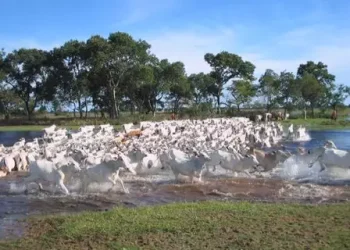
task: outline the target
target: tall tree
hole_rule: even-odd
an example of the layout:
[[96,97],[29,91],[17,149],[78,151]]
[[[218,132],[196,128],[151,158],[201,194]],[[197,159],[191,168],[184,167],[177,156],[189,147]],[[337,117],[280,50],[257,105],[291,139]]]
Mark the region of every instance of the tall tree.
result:
[[186,76],[184,64],[181,62],[174,62],[176,63],[172,63],[168,70],[168,75],[170,82],[168,99],[173,103],[173,110],[176,114],[186,100],[188,101],[191,97],[191,86]]
[[177,77],[172,74],[175,73],[171,70],[172,64],[168,60],[164,59],[159,61],[156,57],[151,58],[152,62],[151,66],[153,73],[152,81],[145,82],[142,86],[141,90],[142,94],[143,102],[148,112],[151,111],[155,116],[156,107],[157,109],[157,104],[161,104],[164,95],[168,92],[170,84],[172,80]]
[[343,104],[344,104],[344,102],[350,95],[350,87],[346,86],[342,84],[339,84],[336,89],[332,94],[332,96],[330,102],[331,107],[335,110],[337,109],[337,107]]
[[277,98],[280,85],[279,78],[279,77],[277,73],[276,73],[271,69],[267,69],[263,75],[259,78],[259,88],[260,92],[266,99],[266,110],[269,111],[274,107],[277,102]]
[[12,87],[12,89],[24,103],[28,118],[31,119],[33,113],[39,102],[53,98],[52,88],[47,84],[50,80],[51,68],[48,61],[49,53],[43,50],[31,49],[19,49],[21,50],[16,50],[6,56],[5,65],[7,72],[5,82]]
[[311,108],[312,113],[312,117],[314,117],[314,109],[320,97],[323,95],[324,91],[324,87],[316,78],[313,74],[305,73],[304,73],[303,77],[298,79],[298,87],[299,87],[301,91],[301,95],[305,109],[307,106]]
[[63,64],[66,69],[66,81],[63,81],[61,99],[67,101],[75,106],[77,104],[81,119],[83,116],[83,107],[87,107],[88,97],[87,74],[89,67],[86,56],[86,46],[85,42],[74,40],[70,40],[58,49],[55,50],[55,55],[61,59]]
[[299,91],[294,74],[291,72],[282,71],[284,72],[281,72],[278,80],[279,82],[278,87],[279,85],[278,95],[277,99],[279,104],[284,108],[284,115],[286,115],[287,111],[287,110],[291,110],[299,95]]
[[300,64],[297,71],[297,78],[302,78],[306,73],[309,74],[313,75],[316,80],[323,86],[322,90],[322,94],[318,96],[317,102],[313,105],[317,106],[321,106],[328,107],[329,105],[330,100],[332,96],[332,92],[335,90],[335,86],[334,81],[335,81],[335,77],[334,75],[329,73],[327,65],[321,62],[316,63],[312,61],[307,61],[307,63],[305,64]]
[[123,93],[124,88],[123,85],[127,83],[126,81],[128,73],[134,69],[134,67],[149,60],[149,53],[150,45],[146,42],[141,40],[136,42],[128,33],[116,32],[118,33],[111,33],[107,40],[99,36],[92,36],[87,42],[87,49],[89,53],[90,62],[93,67],[94,73],[101,72],[107,76],[107,82],[105,83],[108,91],[111,106],[110,113],[110,117],[115,120],[119,115],[119,107]]
[[5,69],[5,62],[4,64],[5,59],[5,55],[6,55],[4,50],[2,48],[0,51],[0,82],[5,79],[5,74],[6,76]]
[[149,96],[151,89],[149,88],[154,79],[153,68],[148,65],[140,65],[137,67],[135,67],[133,71],[129,74],[128,82],[130,83],[126,85],[126,97],[128,98],[131,108],[131,112],[134,112],[135,105],[138,108],[139,112],[142,112],[143,108],[146,107],[148,112],[153,111],[155,114],[155,110],[152,109],[150,105],[151,101],[149,98]]
[[207,63],[211,66],[212,70],[210,74],[215,80],[215,84],[210,88],[213,96],[215,96],[217,104],[217,112],[221,114],[220,104],[221,106],[221,98],[224,87],[224,85],[233,79],[238,78],[249,80],[255,80],[253,75],[255,67],[252,63],[248,61],[244,61],[240,56],[224,51],[216,55],[209,53],[205,54],[204,58]]
[[188,78],[188,79],[190,83],[194,99],[194,104],[198,105],[204,101],[202,100],[207,99],[207,98],[210,94],[210,87],[214,85],[215,83],[215,79],[208,74],[204,74],[202,71],[201,73],[195,74],[191,74]]
[[228,89],[232,95],[233,99],[232,103],[236,105],[238,112],[240,111],[241,104],[242,105],[251,102],[252,98],[255,96],[256,92],[256,88],[252,83],[251,81],[247,80],[236,80],[235,82],[234,80],[232,86],[228,87]]
[[15,93],[10,89],[6,88],[1,84],[0,85],[0,114],[2,114],[4,115],[6,120],[8,120],[9,119],[11,114],[20,107],[21,101]]

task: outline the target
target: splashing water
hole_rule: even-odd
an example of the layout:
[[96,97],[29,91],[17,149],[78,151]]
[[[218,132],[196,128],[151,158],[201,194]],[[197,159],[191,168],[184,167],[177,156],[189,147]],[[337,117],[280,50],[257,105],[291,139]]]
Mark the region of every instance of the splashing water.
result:
[[315,157],[311,156],[302,157],[298,155],[293,155],[275,169],[274,170],[273,174],[277,177],[287,180],[296,180],[302,182],[326,183],[330,184],[332,183],[345,184],[350,182],[350,170],[336,167],[330,167],[320,173],[321,167],[318,161],[309,169],[309,164],[315,160]]
[[307,133],[303,134],[299,137],[295,137],[291,140],[294,142],[303,142],[310,141],[312,139],[310,135],[306,132]]

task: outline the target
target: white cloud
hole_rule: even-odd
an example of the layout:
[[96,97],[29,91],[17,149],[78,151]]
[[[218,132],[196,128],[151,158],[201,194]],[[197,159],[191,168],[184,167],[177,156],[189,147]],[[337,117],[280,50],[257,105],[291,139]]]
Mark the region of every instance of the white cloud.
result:
[[[267,68],[272,69],[278,73],[284,70],[290,71],[295,73],[299,64],[304,63],[309,60],[317,61],[321,61],[328,65],[329,71],[336,75],[337,83],[349,84],[348,79],[348,73],[350,62],[350,31],[344,30],[336,30],[332,33],[329,32],[330,28],[326,28],[322,33],[322,26],[314,26],[302,27],[285,33],[275,38],[276,44],[261,45],[257,43],[255,44],[249,44],[250,51],[247,52],[248,46],[240,47],[238,45],[243,36],[241,29],[235,29],[224,26],[219,26],[212,28],[197,26],[189,26],[193,28],[173,30],[169,29],[165,30],[157,30],[157,34],[149,31],[137,37],[147,40],[152,46],[152,52],[162,59],[166,58],[173,62],[176,61],[182,61],[185,65],[187,74],[211,71],[210,67],[204,60],[205,53],[218,53],[224,50],[240,55],[245,60],[251,61],[256,67],[255,74],[258,78]],[[7,39],[2,37],[2,45],[8,52],[22,47],[29,48],[39,48],[48,50],[63,44],[65,40],[61,42],[42,42],[35,39]],[[275,51],[274,56],[268,53],[271,48]],[[288,51],[289,55],[283,55],[282,51]],[[278,51],[281,51],[281,55],[278,55]]]
[[187,74],[203,72],[208,72],[210,69],[209,65],[204,61],[204,55],[207,53],[217,53],[223,50],[231,51],[234,44],[234,32],[230,29],[225,27],[221,27],[218,29],[206,29],[200,28],[177,31],[167,31],[160,34],[150,36],[145,38],[152,46],[151,51],[161,59],[166,58],[171,62],[178,61],[182,61],[185,65]]
[[178,4],[180,0],[128,0],[122,10],[123,15],[121,20],[119,20],[118,25],[125,26],[134,24],[145,20],[159,13],[168,11],[174,8]]
[[[295,73],[299,65],[309,60],[317,61],[321,61],[328,65],[329,71],[337,76],[337,82],[342,83],[346,83],[346,79],[344,79],[345,71],[349,69],[350,61],[350,33],[345,30],[329,33],[330,27],[325,27],[322,33],[322,26],[309,26],[289,31],[275,38],[275,44],[261,45],[249,45],[255,50],[247,53],[245,48],[236,46],[237,42],[244,36],[235,30],[228,27],[223,27],[210,29],[196,28],[182,30],[164,31],[157,34],[146,34],[142,37],[148,41],[152,46],[152,52],[156,54],[159,58],[167,58],[171,61],[183,61],[188,74],[202,72],[208,72],[210,69],[208,65],[203,59],[206,52],[217,53],[223,50],[238,54],[245,60],[250,60],[256,67],[255,74],[258,78],[267,68],[272,69],[278,73],[285,70],[290,71]],[[274,51],[274,55],[267,53],[272,48]],[[289,55],[283,55],[286,50]],[[281,51],[280,56],[277,51]]]
[[50,50],[55,47],[61,46],[64,43],[56,42],[51,42],[43,43],[45,42],[40,42],[35,39],[27,38],[29,39],[2,39],[1,38],[2,42],[1,46],[8,52],[22,48],[28,48],[26,49],[34,48],[46,50]]

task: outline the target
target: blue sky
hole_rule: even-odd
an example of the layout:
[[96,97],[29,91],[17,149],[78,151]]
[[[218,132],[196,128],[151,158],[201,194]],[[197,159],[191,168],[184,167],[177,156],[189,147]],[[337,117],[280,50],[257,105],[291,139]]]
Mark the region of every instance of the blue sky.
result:
[[93,34],[105,36],[112,32],[121,31],[130,33],[134,38],[147,40],[152,46],[152,52],[161,58],[167,58],[171,61],[181,60],[185,63],[187,74],[210,70],[203,58],[206,52],[216,53],[225,50],[239,55],[256,65],[256,76],[259,77],[268,67],[278,72],[285,70],[295,72],[299,64],[309,60],[322,61],[329,66],[329,71],[336,75],[336,82],[350,85],[350,78],[348,72],[350,68],[350,2],[346,0],[336,0],[332,1],[320,0],[220,0],[213,1],[171,0],[130,0],[126,1],[108,0],[2,0],[0,20],[1,24],[0,35],[0,47],[4,47],[7,51],[21,47],[36,47],[47,49],[60,45],[70,39],[86,39]]

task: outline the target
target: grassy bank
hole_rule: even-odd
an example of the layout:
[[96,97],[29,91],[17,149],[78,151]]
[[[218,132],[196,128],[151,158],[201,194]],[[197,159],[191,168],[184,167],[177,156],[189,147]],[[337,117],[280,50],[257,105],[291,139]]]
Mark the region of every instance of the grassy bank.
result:
[[176,204],[133,209],[119,208],[105,212],[88,212],[76,215],[40,217],[29,219],[25,238],[18,240],[0,242],[0,249],[62,249],[124,249],[165,249],[216,249],[220,248],[247,249],[350,249],[350,204],[314,205],[268,204],[241,202],[243,203],[211,202]]
[[338,129],[336,130],[343,129],[350,129],[350,121],[349,121],[342,119],[335,121],[329,119],[321,118],[316,118],[312,119],[306,119],[308,120],[300,119],[292,119],[285,121],[281,122],[284,124],[288,125],[292,123],[295,125],[301,125],[305,126],[309,129],[318,130],[325,130]]

